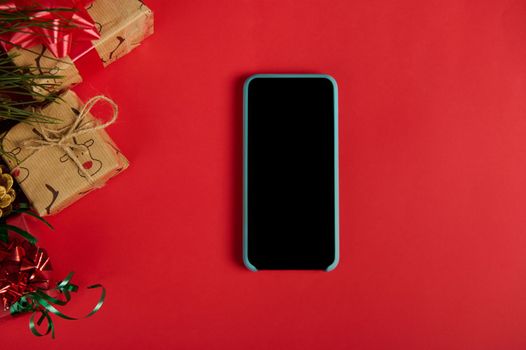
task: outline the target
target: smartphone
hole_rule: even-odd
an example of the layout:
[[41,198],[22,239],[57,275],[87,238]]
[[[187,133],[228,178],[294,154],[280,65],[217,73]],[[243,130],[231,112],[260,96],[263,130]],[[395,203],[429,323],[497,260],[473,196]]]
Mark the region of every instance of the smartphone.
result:
[[244,104],[243,229],[243,257],[245,266],[252,271],[263,270],[333,270],[339,261],[338,174],[338,93],[336,81],[330,76],[317,74],[258,74],[248,78],[244,85]]

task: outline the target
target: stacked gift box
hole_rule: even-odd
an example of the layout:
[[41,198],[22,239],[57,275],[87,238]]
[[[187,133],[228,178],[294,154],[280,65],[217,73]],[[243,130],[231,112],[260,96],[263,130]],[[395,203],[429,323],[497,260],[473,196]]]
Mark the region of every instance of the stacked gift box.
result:
[[[32,101],[24,104],[24,110],[35,115],[34,119],[7,121],[0,113],[0,154],[5,163],[4,173],[0,173],[0,211],[0,234],[0,315],[31,312],[40,314],[39,324],[47,321],[48,327],[40,334],[32,318],[30,325],[35,335],[53,333],[51,316],[54,312],[46,307],[51,299],[61,305],[74,289],[69,276],[52,289],[48,277],[49,267],[47,254],[35,245],[31,234],[6,219],[8,213],[24,213],[45,221],[42,217],[57,213],[91,191],[101,187],[111,178],[127,168],[128,161],[106,132],[106,128],[114,123],[118,116],[118,104],[104,96],[95,96],[84,103],[71,89],[89,74],[80,68],[82,60],[91,55],[96,55],[104,67],[111,64],[133,50],[147,37],[153,34],[153,12],[140,0],[47,0],[45,8],[27,0],[0,1],[0,13],[7,18],[13,14],[22,13],[35,23],[51,23],[51,26],[29,24],[24,31],[12,30],[12,22],[0,23],[0,44],[16,69],[33,77],[28,87]],[[108,104],[112,111],[98,119],[90,112],[96,104]],[[15,192],[20,190],[27,199],[27,205],[14,208]],[[103,302],[104,291],[101,300],[93,310],[98,311]],[[13,238],[12,232],[23,236]],[[62,294],[62,299],[50,294]]]

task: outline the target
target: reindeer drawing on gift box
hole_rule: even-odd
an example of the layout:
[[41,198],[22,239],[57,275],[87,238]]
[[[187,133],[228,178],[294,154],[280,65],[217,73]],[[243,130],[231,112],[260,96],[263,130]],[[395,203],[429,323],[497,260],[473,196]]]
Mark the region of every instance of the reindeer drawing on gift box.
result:
[[[82,143],[79,143],[77,139],[73,136],[73,140],[75,144],[83,146],[84,150],[74,150],[75,155],[79,161],[82,165],[83,169],[77,169],[80,176],[86,178],[86,172],[91,176],[92,176],[99,172],[102,168],[102,162],[99,160],[94,158],[89,148],[94,144],[94,139],[89,139]],[[60,162],[64,163],[70,160],[70,156],[66,153],[60,157]]]
[[[94,139],[89,139],[81,143],[79,143],[76,137],[71,138],[75,144],[81,146],[73,150],[73,152],[82,166],[82,169],[79,168],[77,169],[79,176],[86,178],[86,173],[92,176],[99,172],[102,168],[103,165],[101,161],[93,157],[90,148],[94,143]],[[70,156],[65,152],[59,159],[62,164],[70,160]],[[31,130],[37,135],[42,138],[43,138],[42,134],[38,130],[34,128]],[[72,108],[73,112],[77,113],[79,112]]]
[[18,183],[21,183],[29,177],[29,169],[25,167],[15,164],[19,164],[19,159],[18,161],[17,155],[21,152],[21,148],[20,147],[16,147],[9,151],[4,151],[4,152],[9,163],[17,165],[11,170],[11,175],[16,179]]
[[[79,149],[83,149],[82,151],[76,150],[72,150],[77,158],[83,169],[77,168],[78,173],[80,177],[86,178],[85,172],[92,176],[99,172],[102,168],[102,162],[99,160],[94,158],[91,153],[90,148],[94,143],[94,139],[89,139],[82,143],[79,143],[77,139],[74,136],[72,139],[76,145],[80,145]],[[50,192],[52,196],[51,200],[48,205],[45,209],[48,215],[51,213],[51,208],[57,199],[59,195],[59,191],[49,184],[45,184],[45,186]],[[70,160],[70,156],[65,152],[59,159],[62,164]],[[34,128],[31,130],[38,136],[42,137],[42,134]],[[74,109],[72,110],[75,112],[77,111]]]

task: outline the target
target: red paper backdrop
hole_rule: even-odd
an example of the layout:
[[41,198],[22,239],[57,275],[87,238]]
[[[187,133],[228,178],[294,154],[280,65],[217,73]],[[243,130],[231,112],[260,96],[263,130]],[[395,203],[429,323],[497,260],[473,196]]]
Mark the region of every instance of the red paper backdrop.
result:
[[[262,1],[146,1],[156,15],[156,34],[131,54],[104,70],[94,63],[76,91],[85,98],[101,93],[111,96],[122,108],[118,122],[108,130],[132,164],[129,170],[52,219],[58,232],[40,234],[42,244],[50,251],[58,276],[74,270],[81,286],[98,281],[108,288],[108,298],[102,312],[89,319],[73,322],[56,320],[57,340],[35,338],[27,330],[27,316],[0,322],[1,348],[18,349],[154,349],[526,349],[526,3],[522,1],[433,0],[429,1],[270,0]],[[255,72],[312,72],[333,74],[340,86],[341,192],[341,262],[335,272],[249,272],[241,264],[241,90],[243,79]],[[67,310],[78,315],[97,299],[97,295],[82,291]]]

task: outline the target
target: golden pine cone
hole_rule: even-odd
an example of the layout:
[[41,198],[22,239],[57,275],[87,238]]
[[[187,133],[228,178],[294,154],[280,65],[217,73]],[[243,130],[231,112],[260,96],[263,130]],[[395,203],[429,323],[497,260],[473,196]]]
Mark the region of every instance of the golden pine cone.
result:
[[15,189],[14,191],[13,187],[12,189],[14,181],[11,175],[6,173],[3,173],[0,167],[0,217],[5,217],[11,212],[12,208],[12,204],[16,197]]

